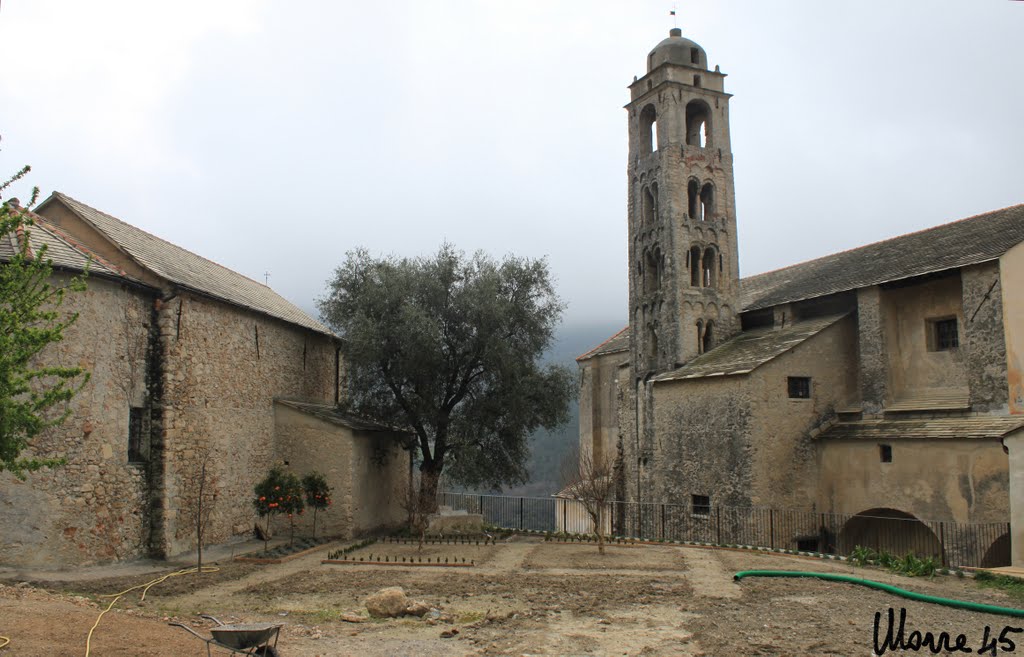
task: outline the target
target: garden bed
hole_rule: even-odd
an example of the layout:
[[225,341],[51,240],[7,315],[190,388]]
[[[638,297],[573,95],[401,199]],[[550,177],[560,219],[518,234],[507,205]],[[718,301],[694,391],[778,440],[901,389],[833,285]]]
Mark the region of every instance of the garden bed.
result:
[[279,564],[307,555],[324,548],[338,541],[337,538],[296,538],[293,544],[282,544],[268,550],[249,553],[234,557],[235,561],[246,563],[269,564]]

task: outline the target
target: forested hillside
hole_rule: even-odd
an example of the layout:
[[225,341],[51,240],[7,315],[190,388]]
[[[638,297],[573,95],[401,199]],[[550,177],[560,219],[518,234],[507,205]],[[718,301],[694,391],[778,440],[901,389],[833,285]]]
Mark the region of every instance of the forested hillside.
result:
[[[546,497],[559,489],[559,470],[565,454],[577,443],[579,433],[578,402],[573,400],[568,423],[555,430],[540,430],[530,437],[531,455],[528,464],[530,480],[527,484],[504,490],[504,494]],[[552,362],[560,362],[577,371],[575,358],[606,340],[625,325],[624,321],[599,323],[561,328],[547,359]]]

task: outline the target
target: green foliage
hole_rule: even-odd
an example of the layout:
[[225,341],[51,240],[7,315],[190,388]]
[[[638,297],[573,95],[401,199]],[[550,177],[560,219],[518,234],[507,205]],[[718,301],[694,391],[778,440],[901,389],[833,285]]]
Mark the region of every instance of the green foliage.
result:
[[499,263],[480,252],[469,258],[446,243],[434,256],[422,258],[373,258],[364,250],[351,251],[329,284],[329,294],[318,303],[325,321],[345,338],[343,348],[350,379],[350,405],[355,412],[411,430],[421,469],[420,505],[431,509],[442,469],[456,482],[470,487],[494,488],[527,480],[528,435],[539,427],[554,428],[564,422],[575,389],[573,376],[567,367],[540,363],[564,308],[555,293],[545,261],[507,257]]
[[894,573],[909,576],[920,576],[933,577],[941,567],[940,561],[933,557],[919,557],[910,552],[901,558],[884,551],[878,551],[862,546],[855,546],[848,558],[853,564],[862,567],[872,565],[880,566],[889,570]]
[[[1024,579],[1014,577],[1005,575],[998,575],[984,570],[980,570],[975,573],[974,577],[979,586],[986,588],[993,588],[1001,590],[1017,600],[1024,600]],[[963,578],[963,572],[959,571],[958,576]]]
[[[79,367],[41,366],[39,356],[48,345],[62,340],[64,331],[77,320],[77,314],[64,315],[59,310],[67,292],[85,290],[85,274],[72,278],[66,286],[51,285],[52,262],[47,256],[45,245],[35,250],[28,248],[33,223],[31,215],[6,201],[0,207],[0,243],[9,244],[12,238],[19,248],[0,264],[0,471],[8,470],[24,480],[25,472],[63,463],[62,458],[20,458],[21,453],[39,432],[62,423],[70,414],[69,402],[89,380],[89,374]],[[0,186],[0,193],[27,173],[30,168],[26,167]],[[37,197],[39,190],[34,190],[30,207]]]
[[327,484],[326,477],[321,473],[314,471],[303,476],[301,483],[302,488],[305,495],[305,502],[308,507],[318,510],[326,510],[332,503],[330,495],[332,488]]
[[291,529],[291,540],[294,540],[294,517],[301,514],[304,510],[303,487],[298,477],[293,473],[284,471],[281,467],[275,466],[268,472],[267,476],[254,486],[254,495],[253,504],[259,516],[267,518],[267,532],[269,536],[271,516],[284,514],[289,518]]
[[314,513],[313,528],[313,536],[316,537],[316,531],[317,513],[322,510],[327,510],[332,503],[330,495],[332,488],[327,484],[326,477],[321,473],[313,471],[308,473],[302,478],[301,483],[305,496],[305,501],[307,506],[313,509]]

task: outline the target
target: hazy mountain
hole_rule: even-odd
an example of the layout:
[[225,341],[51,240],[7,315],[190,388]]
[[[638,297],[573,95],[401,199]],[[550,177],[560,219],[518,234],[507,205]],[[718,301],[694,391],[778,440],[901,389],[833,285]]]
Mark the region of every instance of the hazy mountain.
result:
[[[540,430],[530,437],[531,455],[527,466],[531,480],[525,485],[504,490],[503,494],[545,497],[555,492],[559,489],[559,471],[564,455],[578,442],[579,430],[578,403],[573,400],[568,422],[555,430]],[[624,320],[620,322],[596,322],[592,324],[564,327],[557,332],[555,341],[546,357],[546,361],[562,363],[577,371],[576,358],[606,340],[626,325]]]

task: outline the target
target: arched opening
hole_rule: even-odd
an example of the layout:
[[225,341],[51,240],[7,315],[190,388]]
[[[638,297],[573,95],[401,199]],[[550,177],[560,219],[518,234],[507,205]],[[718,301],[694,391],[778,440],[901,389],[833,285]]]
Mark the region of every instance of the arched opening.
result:
[[652,293],[659,289],[661,284],[660,257],[660,251],[649,251],[645,252],[645,261],[644,268],[645,272],[644,279],[644,293]]
[[714,323],[712,320],[708,320],[704,329],[702,341],[702,352],[709,352],[714,346]]
[[919,557],[930,557],[941,558],[942,547],[934,532],[926,525],[911,514],[889,508],[876,508],[859,513],[845,523],[838,537],[839,548],[843,554],[848,554],[857,546],[869,548],[878,552],[884,551],[895,556],[901,557],[911,553]]
[[710,134],[710,107],[702,100],[691,100],[686,107],[686,144],[703,148],[711,145]]
[[699,354],[703,353],[703,320],[697,320],[696,325],[697,349],[697,353]]
[[986,552],[980,564],[981,568],[994,568],[1007,566],[1011,566],[1011,541],[1009,533],[1005,533],[993,542]]
[[653,224],[655,220],[655,199],[649,187],[644,187],[641,194],[642,198],[641,204],[642,208],[641,214],[642,216],[642,225],[649,226]]
[[640,142],[640,150],[641,154],[648,154],[657,150],[656,110],[653,105],[649,104],[642,109],[640,116],[639,136]]
[[714,188],[711,183],[705,183],[700,193],[701,211],[702,219],[709,221],[715,219],[715,209]]
[[702,262],[702,285],[705,287],[717,287],[717,255],[714,247],[708,247],[704,252]]
[[658,353],[658,335],[656,323],[652,323],[647,325],[647,347],[648,367],[652,369],[656,368]]
[[701,219],[701,209],[699,182],[694,179],[690,179],[688,183],[688,215],[690,219],[696,221]]
[[701,283],[701,256],[700,247],[694,246],[690,248],[689,257],[690,275],[691,280],[690,283],[692,287],[699,287]]

